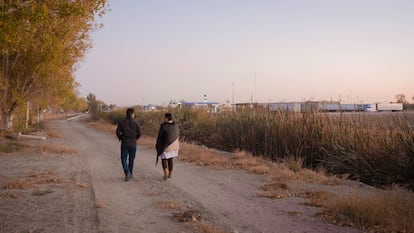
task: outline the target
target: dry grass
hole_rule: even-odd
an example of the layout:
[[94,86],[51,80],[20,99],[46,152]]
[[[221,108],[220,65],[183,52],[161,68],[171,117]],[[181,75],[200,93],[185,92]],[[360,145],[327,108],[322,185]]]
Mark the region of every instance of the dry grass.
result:
[[301,157],[288,156],[284,158],[283,163],[288,169],[294,172],[298,172],[301,171],[304,164],[304,159]]
[[101,119],[95,122],[89,122],[87,123],[88,125],[89,126],[100,131],[106,132],[109,133],[115,134],[117,126],[109,123],[109,122],[106,121]]
[[274,163],[268,164],[269,170],[268,174],[272,182],[284,182],[293,181],[309,183],[314,184],[333,185],[337,185],[341,183],[341,179],[335,176],[330,176],[325,173],[324,170],[311,170],[303,168],[300,168],[296,166],[292,166],[292,161],[285,162],[283,159],[280,163]]
[[270,173],[271,167],[270,169],[271,164],[267,161],[265,160],[261,157],[255,157],[251,154],[244,151],[241,151],[234,153],[232,158],[231,160],[231,164],[237,168],[246,170],[252,172],[256,174],[266,174]]
[[[338,225],[354,226],[358,226],[369,231],[378,232],[414,232],[414,197],[412,192],[399,190],[387,191],[374,195],[356,195],[340,194],[336,196],[326,191],[312,191],[297,193],[292,192],[287,182],[304,182],[312,184],[333,185],[337,185],[342,182],[342,178],[327,175],[323,169],[315,170],[317,171],[302,168],[304,162],[302,158],[288,157],[279,163],[274,163],[258,157],[254,157],[249,153],[241,151],[233,153],[225,153],[202,146],[181,142],[180,147],[180,160],[195,163],[202,166],[209,166],[217,168],[229,168],[242,169],[259,174],[267,174],[270,178],[270,182],[261,187],[266,192],[258,196],[275,199],[288,197],[294,195],[309,199],[304,204],[323,208],[323,217]],[[224,232],[219,229],[210,228],[211,226],[201,224],[195,216],[196,221],[190,220],[189,222],[199,229],[197,232]],[[143,145],[154,146],[155,142],[155,138],[145,137],[139,143]]]
[[60,154],[74,154],[78,151],[77,150],[71,147],[66,146],[62,145],[52,144],[49,144],[45,145],[33,146],[34,151],[38,153],[43,153]]
[[173,214],[176,220],[176,221],[181,222],[197,222],[202,220],[203,218],[201,212],[194,210],[186,210],[186,211]]
[[414,232],[414,193],[401,189],[396,189],[394,190],[388,190],[368,195],[361,193],[355,193],[347,195],[338,196],[334,198],[329,198],[321,202],[325,209],[324,213],[324,217],[337,224],[352,226],[357,226],[375,232]]
[[75,183],[77,187],[84,188],[89,188],[89,184],[82,182],[77,182]]
[[[322,207],[325,210],[323,216],[328,219],[333,223],[340,225],[353,226],[357,225],[369,229],[374,229],[375,232],[414,232],[414,223],[410,220],[414,218],[414,200],[412,197],[413,193],[404,194],[405,198],[401,198],[399,191],[388,191],[387,194],[376,198],[372,198],[368,196],[365,198],[344,196],[338,199],[331,194],[325,191],[308,192],[297,194],[293,194],[288,188],[287,182],[295,181],[315,184],[334,185],[340,184],[342,179],[334,176],[328,176],[322,168],[316,171],[301,168],[304,160],[290,157],[277,164],[269,162],[260,158],[254,157],[250,154],[245,152],[237,152],[233,154],[223,154],[219,152],[199,146],[189,144],[182,146],[184,156],[180,158],[186,161],[194,162],[200,165],[227,168],[238,168],[261,174],[268,174],[273,181],[261,187],[266,192],[258,196],[274,199],[277,199],[289,197],[293,195],[297,195],[309,199],[305,204],[318,207]],[[254,170],[259,167],[261,168],[259,172]]]
[[146,136],[147,135],[142,135],[137,142],[137,144],[147,148],[155,148],[156,141],[154,137]]
[[333,195],[325,191],[309,191],[301,193],[300,193],[297,195],[308,199],[303,203],[306,205],[318,207],[324,207],[329,199],[333,197]]
[[62,154],[73,154],[77,152],[77,150],[71,147],[62,145],[54,144],[39,145],[33,146],[23,145],[23,144],[11,142],[12,143],[8,143],[0,144],[0,154],[5,153],[11,153],[23,150],[26,151],[36,153],[43,153]]
[[269,162],[260,157],[254,157],[249,153],[241,151],[234,153],[226,153],[211,149],[201,146],[183,142],[180,142],[180,160],[194,163],[201,166],[206,166],[218,168],[230,168],[247,170],[256,174],[268,174],[270,171]]
[[229,232],[224,230],[219,227],[220,226],[213,225],[204,219],[201,212],[194,210],[189,210],[182,212],[173,214],[176,220],[176,221],[181,222],[188,224],[192,227],[192,232],[197,233],[225,233]]
[[42,126],[44,127],[43,128],[46,132],[49,137],[54,138],[61,138],[62,136],[61,132],[57,131],[59,130],[47,124],[46,124]]
[[[225,233],[227,232],[218,227],[214,226],[204,219],[201,212],[196,210],[184,210],[186,211],[177,212],[173,214],[176,221],[191,225],[192,231],[196,233]],[[160,208],[170,210],[183,210],[183,205],[174,201],[161,201],[154,204]]]
[[50,172],[40,172],[42,173],[37,173],[8,182],[7,183],[7,184],[3,186],[3,189],[11,190],[12,189],[27,189],[36,186],[44,184],[55,183],[55,184],[62,183],[61,179],[56,178],[54,174]]
[[288,211],[288,214],[291,216],[298,217],[302,216],[303,213],[296,211]]
[[292,194],[288,187],[289,186],[285,183],[273,182],[272,183],[268,183],[262,186],[261,189],[266,192],[257,195],[260,197],[264,197],[272,199],[284,199],[284,198],[292,196]]
[[62,136],[63,135],[54,128],[46,128],[47,134],[49,137],[54,138],[61,138]]
[[282,190],[278,189],[280,190],[274,190],[267,192],[256,195],[259,197],[262,197],[272,199],[284,199],[288,197],[292,196],[292,194],[286,190]]
[[201,166],[209,166],[219,168],[229,167],[229,160],[230,159],[218,153],[218,151],[210,149],[189,143],[181,142],[180,145],[180,152],[179,159],[183,161],[190,162],[194,163]]
[[182,209],[182,205],[179,203],[177,203],[173,201],[159,201],[161,202],[157,202],[156,205],[157,206],[160,208],[164,209],[175,210],[180,210]]

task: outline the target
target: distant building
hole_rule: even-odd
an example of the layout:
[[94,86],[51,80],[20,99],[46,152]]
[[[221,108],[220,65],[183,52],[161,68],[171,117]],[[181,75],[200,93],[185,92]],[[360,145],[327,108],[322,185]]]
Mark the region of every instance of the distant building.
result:
[[177,103],[177,107],[182,108],[202,109],[205,109],[211,112],[218,112],[219,106],[220,106],[219,102],[215,102],[209,101],[210,102],[205,101],[201,102],[191,102],[183,101]]
[[143,109],[147,111],[154,111],[158,109],[158,107],[154,105],[149,104],[144,106],[143,105]]

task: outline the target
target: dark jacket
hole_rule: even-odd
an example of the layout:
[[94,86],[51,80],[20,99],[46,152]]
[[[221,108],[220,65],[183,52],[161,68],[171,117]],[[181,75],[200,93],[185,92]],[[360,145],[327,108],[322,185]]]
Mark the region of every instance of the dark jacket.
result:
[[174,122],[165,122],[160,125],[160,127],[156,144],[157,155],[161,155],[167,147],[175,141],[179,136],[179,129],[178,125]]
[[118,138],[122,143],[122,145],[124,145],[131,146],[136,145],[136,141],[140,138],[141,134],[141,132],[140,128],[138,124],[134,119],[130,118],[126,118],[126,119],[120,121],[118,125],[116,130],[116,134]]

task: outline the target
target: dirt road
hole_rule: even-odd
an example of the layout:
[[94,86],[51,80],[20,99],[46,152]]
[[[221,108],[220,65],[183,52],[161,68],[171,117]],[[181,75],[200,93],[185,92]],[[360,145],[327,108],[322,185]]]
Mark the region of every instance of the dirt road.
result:
[[303,199],[293,198],[274,200],[256,196],[261,192],[259,188],[266,181],[266,177],[237,170],[219,170],[197,166],[176,161],[174,177],[166,181],[162,180],[161,166],[155,167],[155,150],[138,147],[133,180],[124,183],[119,154],[120,144],[114,135],[105,134],[88,127],[83,122],[62,120],[48,123],[62,135],[58,138],[49,138],[45,141],[31,141],[26,143],[37,144],[53,144],[74,148],[76,153],[63,154],[55,153],[16,153],[0,156],[0,232],[118,232],[122,233],[135,232],[167,233],[180,232],[301,232],[359,232],[355,229],[340,227],[327,223],[314,216],[320,209],[301,204]]

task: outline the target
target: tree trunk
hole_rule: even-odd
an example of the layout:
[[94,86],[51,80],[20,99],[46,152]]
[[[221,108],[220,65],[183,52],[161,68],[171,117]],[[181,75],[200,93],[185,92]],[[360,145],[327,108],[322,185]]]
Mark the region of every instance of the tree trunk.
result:
[[[17,103],[16,101],[9,103],[1,103],[4,104],[1,109],[1,130],[4,131],[12,131],[13,127],[13,121],[15,113],[16,107],[17,107]],[[11,105],[6,105],[9,104]],[[8,106],[10,107],[5,107]]]
[[13,127],[13,124],[14,112],[11,113],[7,112],[2,112],[2,131],[11,131]]

